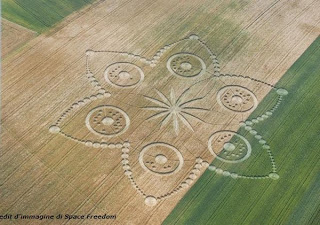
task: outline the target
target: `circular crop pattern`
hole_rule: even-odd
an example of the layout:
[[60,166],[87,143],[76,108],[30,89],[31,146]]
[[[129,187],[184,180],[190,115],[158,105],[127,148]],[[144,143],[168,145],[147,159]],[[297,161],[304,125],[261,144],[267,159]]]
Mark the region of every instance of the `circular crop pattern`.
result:
[[176,75],[184,77],[193,77],[201,75],[205,72],[206,68],[206,66],[203,60],[199,57],[193,54],[187,53],[180,53],[178,54],[173,55],[168,59],[167,63],[167,67],[170,72]]
[[95,134],[110,137],[122,134],[123,133],[128,129],[130,122],[130,120],[128,116],[124,111],[119,108],[112,106],[107,105],[105,106],[100,106],[93,109],[89,112],[86,118],[85,122],[88,129]]
[[276,91],[278,95],[283,96],[288,95],[288,91],[285,89],[279,88],[281,89],[279,89]]
[[145,204],[148,206],[155,206],[157,203],[157,199],[153,196],[147,196],[145,199]]
[[248,89],[240,86],[234,85],[230,85],[224,87],[218,91],[217,98],[218,103],[225,108],[232,111],[237,112],[246,112],[254,109],[257,105],[257,99],[255,95]]
[[142,82],[144,78],[144,74],[142,70],[137,66],[131,63],[123,62],[119,62],[121,63],[115,63],[107,67],[104,74],[105,80],[110,84],[117,87],[124,88],[128,88],[137,86],[140,82]]
[[181,153],[174,147],[168,144],[164,143],[160,143],[152,143],[144,147],[140,153],[139,157],[139,161],[142,167],[147,171],[154,173],[158,175],[170,175],[180,170],[183,164],[183,158]]
[[211,136],[208,141],[208,146],[209,150],[211,153],[213,155],[218,159],[224,162],[231,163],[237,163],[242,162],[251,156],[251,146],[249,142],[242,136],[232,131],[218,131]]

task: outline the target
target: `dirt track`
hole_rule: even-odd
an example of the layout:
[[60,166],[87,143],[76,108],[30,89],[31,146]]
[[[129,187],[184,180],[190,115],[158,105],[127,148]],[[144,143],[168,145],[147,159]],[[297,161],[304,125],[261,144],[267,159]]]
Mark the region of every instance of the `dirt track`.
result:
[[[316,1],[305,0],[285,3],[278,1],[259,1],[243,4],[227,1],[183,1],[118,1],[114,2],[104,1],[75,19],[50,36],[42,35],[29,42],[30,47],[3,61],[2,86],[2,163],[4,170],[2,178],[2,196],[1,213],[31,213],[55,214],[63,213],[74,214],[117,214],[116,224],[160,224],[186,192],[185,188],[153,207],[146,206],[143,199],[123,173],[120,148],[106,149],[92,148],[59,135],[49,133],[48,129],[71,104],[97,92],[86,79],[86,49],[135,53],[150,59],[161,47],[196,33],[213,51],[218,57],[222,73],[241,74],[274,84],[312,42],[319,34],[319,16],[320,4]],[[145,141],[129,156],[136,181],[144,191],[157,196],[170,191],[183,181],[194,165],[194,159],[197,155],[190,154],[187,150],[181,150],[185,160],[184,166],[175,177],[155,178],[140,167],[138,160],[138,154]],[[144,87],[136,93],[153,95],[151,85],[159,84],[163,93],[170,94],[170,85],[160,79],[158,84],[146,76]],[[88,137],[76,120],[64,126],[68,132],[72,132],[81,137]],[[101,75],[106,66],[104,58],[99,58],[96,53],[93,68]],[[260,101],[271,88],[262,86],[251,86]],[[156,133],[148,142],[174,137],[171,133],[166,137]],[[145,130],[141,129],[138,134],[131,130],[133,138],[146,137]],[[119,104],[121,97],[117,95],[107,103]],[[106,224],[105,221],[91,221],[90,224]],[[209,161],[211,156],[208,152],[201,155]],[[89,106],[101,105],[101,99]],[[182,134],[187,135],[187,128],[183,127]],[[16,224],[26,224],[22,220]],[[80,221],[74,221],[69,224],[76,224]],[[222,129],[224,125],[215,127]],[[179,141],[189,140],[188,137]],[[51,224],[60,224],[55,221]]]

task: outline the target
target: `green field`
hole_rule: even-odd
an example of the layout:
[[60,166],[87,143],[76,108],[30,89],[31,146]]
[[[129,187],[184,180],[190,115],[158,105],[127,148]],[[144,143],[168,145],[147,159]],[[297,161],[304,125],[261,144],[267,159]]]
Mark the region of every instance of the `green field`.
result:
[[46,30],[55,24],[60,21],[74,11],[78,10],[85,5],[90,3],[95,0],[61,0],[57,1],[51,0],[52,1],[44,0],[2,0],[2,17],[21,25],[25,27],[40,33]]
[[[204,224],[217,225],[236,225],[247,224],[254,225],[285,224],[292,225],[319,224],[320,218],[320,157],[320,40],[320,36],[295,63],[286,73],[276,86],[285,88],[290,92],[271,118],[256,125],[255,129],[268,141],[276,162],[280,179],[276,180],[267,179],[263,180],[235,179],[219,175],[207,170],[180,202],[164,222],[164,224],[181,224],[200,225]],[[248,174],[261,173],[261,167],[265,167],[269,160],[262,152],[260,145],[256,144],[254,139],[247,136],[252,146],[254,151],[261,151],[261,157],[257,156],[248,166],[242,168],[241,164],[239,169],[245,169]],[[261,103],[250,117],[254,117],[269,109],[275,94],[270,93]],[[246,135],[242,128],[238,131],[246,136]],[[212,164],[216,165],[218,160],[216,159]]]

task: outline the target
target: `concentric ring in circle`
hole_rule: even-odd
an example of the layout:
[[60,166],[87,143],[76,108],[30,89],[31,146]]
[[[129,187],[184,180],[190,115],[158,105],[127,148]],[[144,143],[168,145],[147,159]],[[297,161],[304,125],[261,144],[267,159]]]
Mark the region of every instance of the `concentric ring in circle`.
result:
[[252,149],[250,144],[247,139],[233,131],[224,130],[213,133],[210,137],[208,141],[208,148],[211,154],[221,161],[228,163],[237,163],[242,162],[249,158],[251,154]]
[[91,110],[88,114],[85,120],[85,123],[87,127],[92,133],[106,137],[110,137],[117,136],[125,132],[128,128],[130,124],[130,120],[127,114],[121,109],[117,107],[109,105],[105,105],[103,106],[99,106]]
[[141,68],[137,66],[134,64],[126,62],[119,62],[109,65],[106,69],[104,75],[105,80],[110,84],[113,86],[120,88],[131,88],[136,86],[144,80],[144,74]]
[[258,102],[256,97],[251,90],[248,89],[244,87],[236,85],[227,85],[220,89],[217,94],[217,100],[220,105],[225,108],[234,112],[241,113],[250,111],[254,110],[257,106]]
[[179,53],[174,55],[173,55],[168,59],[167,63],[167,67],[168,69],[172,74],[187,78],[198,76],[199,76],[205,73],[206,69],[206,65],[202,59],[198,56],[194,54],[186,53]]
[[173,146],[169,144],[161,142],[155,142],[147,145],[143,147],[140,153],[139,158],[139,162],[142,167],[145,171],[150,172],[157,175],[171,175],[179,171],[182,167],[184,162],[183,157],[179,150],[178,150]]

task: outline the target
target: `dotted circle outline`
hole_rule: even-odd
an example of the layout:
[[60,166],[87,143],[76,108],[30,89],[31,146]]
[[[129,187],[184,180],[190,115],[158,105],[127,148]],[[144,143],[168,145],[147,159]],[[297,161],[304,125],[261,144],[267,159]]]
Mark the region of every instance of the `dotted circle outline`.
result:
[[[154,143],[151,143],[143,147],[142,150],[139,155],[139,162],[143,169],[148,172],[161,176],[168,176],[176,173],[182,168],[184,161],[183,157],[181,153],[178,149],[171,145],[163,142],[158,142]],[[145,165],[143,161],[143,157],[146,151],[148,151],[151,147],[155,147],[153,146],[161,146],[169,148],[175,152],[179,160],[179,164],[177,168],[171,172],[169,173],[158,173],[151,170],[147,167]]]
[[[101,105],[96,107],[92,109],[91,109],[87,116],[86,115],[85,123],[88,129],[93,133],[97,135],[99,135],[105,137],[112,137],[117,136],[122,134],[129,128],[130,122],[129,116],[121,109],[117,107],[110,105]],[[91,127],[90,122],[90,118],[93,113],[99,109],[101,109],[102,108],[110,108],[118,111],[123,115],[125,119],[126,125],[124,129],[118,133],[107,135],[109,134],[102,134],[96,131]]]
[[[112,64],[111,64],[105,69],[104,76],[105,79],[109,84],[118,88],[132,88],[138,86],[144,79],[144,73],[142,69],[136,65],[132,63],[126,62],[117,62]],[[130,85],[118,85],[112,82],[109,78],[108,74],[110,67],[115,65],[118,64],[128,64],[134,68],[137,69],[140,75],[140,78],[138,82],[134,84]]]
[[[250,89],[243,87],[239,85],[229,85],[222,87],[217,93],[217,101],[219,104],[219,105],[228,110],[237,113],[244,113],[252,111],[257,107],[258,103],[258,101],[255,95]],[[236,110],[231,109],[224,105],[221,100],[221,96],[224,91],[230,87],[236,87],[244,89],[249,92],[251,96],[253,99],[253,107],[250,108],[250,109],[242,111]]]
[[[171,56],[170,57],[167,61],[167,63],[166,65],[169,72],[180,77],[187,78],[192,78],[197,77],[203,75],[206,71],[206,65],[202,59],[198,56],[194,54],[188,53],[178,53]],[[179,74],[172,70],[171,65],[171,61],[175,58],[182,55],[188,55],[194,57],[199,60],[200,64],[201,62],[202,69],[199,74],[198,74],[191,76],[184,76]]]
[[[237,163],[242,162],[249,158],[251,154],[252,150],[251,146],[248,140],[241,135],[236,133],[236,132],[228,130],[221,130],[216,132],[211,135],[208,141],[208,148],[211,154],[221,161],[228,163]],[[244,142],[247,146],[247,152],[245,156],[238,160],[230,160],[224,159],[220,157],[213,151],[212,146],[213,137],[217,134],[224,132],[228,132],[232,133],[236,136],[240,138],[240,139],[244,141]]]

